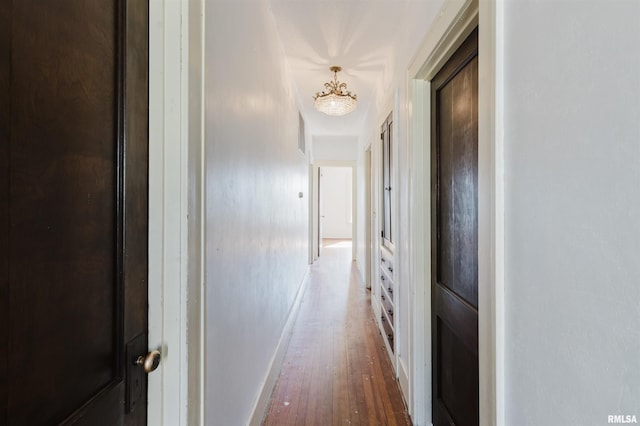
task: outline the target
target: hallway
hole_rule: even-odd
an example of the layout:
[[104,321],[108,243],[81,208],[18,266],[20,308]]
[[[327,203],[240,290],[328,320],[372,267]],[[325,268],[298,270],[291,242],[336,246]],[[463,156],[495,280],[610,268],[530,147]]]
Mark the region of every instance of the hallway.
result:
[[271,405],[263,424],[267,426],[302,425],[409,425],[410,421],[380,335],[372,314],[369,292],[362,286],[355,264],[350,261],[351,241],[324,239],[321,259],[312,266],[310,281],[303,299],[280,375],[272,396]]

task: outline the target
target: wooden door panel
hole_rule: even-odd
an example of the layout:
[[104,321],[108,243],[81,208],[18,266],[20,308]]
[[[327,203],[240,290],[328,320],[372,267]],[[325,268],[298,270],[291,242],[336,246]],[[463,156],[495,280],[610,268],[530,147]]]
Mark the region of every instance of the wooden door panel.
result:
[[439,90],[438,97],[440,114],[438,123],[441,127],[439,145],[439,189],[438,216],[440,231],[438,281],[476,307],[478,298],[477,287],[477,130],[477,97],[465,95],[470,92],[477,94],[477,57],[472,60]]
[[[10,97],[2,95],[0,99],[0,424],[4,424],[7,405],[8,390],[7,381],[8,336],[9,294],[8,232],[9,214],[8,204],[9,194],[9,164],[10,108],[11,104]],[[6,94],[10,93],[11,59],[11,0],[0,0],[0,94]]]
[[123,182],[124,216],[123,234],[124,242],[122,259],[124,270],[124,341],[129,342],[143,331],[146,335],[148,318],[147,278],[148,274],[148,106],[148,0],[127,0],[126,5],[125,21],[126,43],[125,85],[124,108],[126,125],[124,129],[125,134]]
[[438,408],[440,412],[440,418],[451,416],[455,425],[477,425],[479,421],[479,411],[472,408],[477,406],[478,394],[477,390],[479,382],[478,369],[477,341],[475,351],[466,344],[446,321],[439,318],[437,323],[439,343],[438,368],[442,373],[438,378],[439,382]]
[[478,258],[477,131],[478,126],[477,29],[471,34],[432,80],[432,169],[432,307],[433,405],[434,425],[475,426],[479,421],[478,310]]
[[8,424],[49,424],[59,422],[116,378],[115,324],[117,295],[116,280],[116,169],[118,124],[115,119],[116,95],[110,82],[115,82],[117,58],[113,33],[116,23],[116,9],[113,3],[110,8],[74,8],[68,3],[21,1],[13,4],[12,80],[11,85],[12,113],[10,153],[10,274],[9,389]]
[[436,294],[434,299],[438,310],[438,318],[447,323],[454,330],[456,330],[456,337],[471,351],[477,354],[478,342],[478,336],[476,331],[478,327],[478,321],[477,312],[465,301],[445,287],[439,285],[435,290]]
[[146,335],[147,327],[148,73],[147,3],[143,0],[70,0],[5,2],[0,19],[12,22],[0,33],[9,58],[1,58],[2,74],[11,78],[1,82],[6,88],[8,106],[0,106],[2,137],[0,168],[0,223],[5,239],[0,250],[0,302],[4,308],[0,333],[0,378],[0,419],[11,425],[33,425],[66,423],[100,425],[146,424],[146,412],[142,408],[126,416],[125,405],[126,343],[137,335]]

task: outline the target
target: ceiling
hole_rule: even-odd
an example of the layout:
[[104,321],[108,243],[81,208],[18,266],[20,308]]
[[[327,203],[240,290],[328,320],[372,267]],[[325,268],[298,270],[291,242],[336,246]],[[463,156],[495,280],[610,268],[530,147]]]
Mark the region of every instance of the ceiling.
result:
[[[311,135],[355,135],[361,133],[368,108],[375,102],[376,93],[391,86],[396,67],[408,68],[409,63],[444,0],[268,0],[271,7],[299,97],[306,126]],[[333,79],[333,74],[328,68],[333,65],[342,66],[342,71],[338,73],[338,80],[347,84],[347,89],[358,96],[358,105],[355,111],[343,117],[329,117],[315,110],[313,95],[324,88],[324,83]]]

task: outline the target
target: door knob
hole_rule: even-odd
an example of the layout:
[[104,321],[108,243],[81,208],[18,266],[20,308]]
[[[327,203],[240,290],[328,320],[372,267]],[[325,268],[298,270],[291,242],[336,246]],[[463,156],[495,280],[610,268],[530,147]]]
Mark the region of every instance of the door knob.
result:
[[161,354],[158,350],[154,350],[143,356],[139,356],[134,364],[141,365],[145,373],[149,373],[155,370],[159,366],[161,359]]

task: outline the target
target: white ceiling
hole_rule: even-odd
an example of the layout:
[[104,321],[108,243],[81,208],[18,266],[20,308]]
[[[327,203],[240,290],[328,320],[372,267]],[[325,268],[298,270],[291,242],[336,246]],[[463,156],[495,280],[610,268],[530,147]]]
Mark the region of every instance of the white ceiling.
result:
[[[444,0],[268,0],[272,10],[299,97],[306,126],[312,135],[354,135],[360,133],[367,110],[375,100],[376,92],[390,86],[397,64],[407,69],[410,60],[426,33]],[[329,117],[315,110],[312,96],[323,88],[324,83],[333,79],[333,74],[328,68],[333,65],[341,66],[343,70],[338,73],[338,80],[347,84],[347,89],[358,96],[357,110],[343,117]]]

